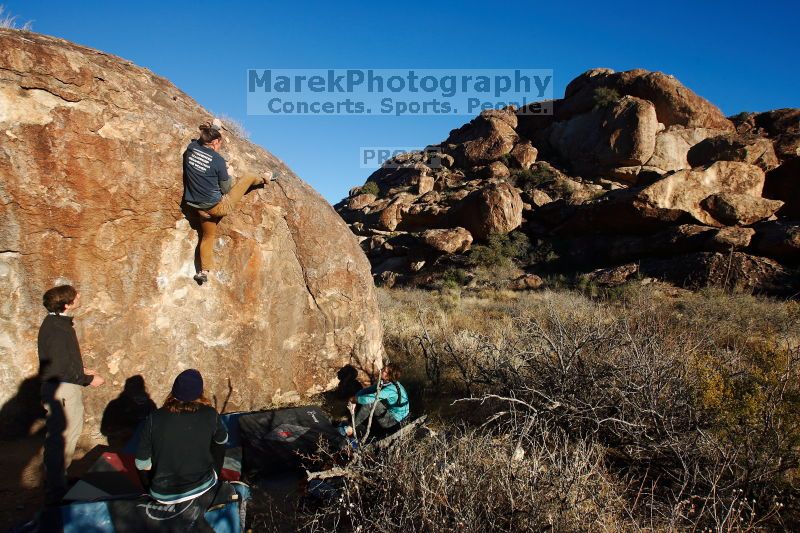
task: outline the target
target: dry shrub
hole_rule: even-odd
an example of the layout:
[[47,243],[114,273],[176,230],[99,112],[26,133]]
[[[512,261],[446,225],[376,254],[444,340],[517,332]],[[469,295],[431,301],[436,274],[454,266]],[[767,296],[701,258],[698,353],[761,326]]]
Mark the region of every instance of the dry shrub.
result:
[[226,114],[218,114],[217,117],[222,123],[224,129],[243,139],[250,139],[250,133],[245,127],[243,122]]
[[305,530],[394,531],[478,532],[495,531],[622,531],[632,529],[624,516],[623,487],[604,468],[601,449],[584,441],[574,442],[558,430],[543,430],[521,421],[501,432],[455,428],[448,434],[440,434],[420,441],[404,440],[386,451],[362,455],[361,461],[352,467],[353,477],[347,480],[341,496],[307,520]]
[[32,21],[28,21],[20,25],[17,22],[18,17],[7,13],[4,6],[0,3],[0,28],[5,29],[12,29],[24,31],[32,31]]
[[[556,428],[567,436],[571,445],[603,450],[603,464],[624,482],[625,515],[641,528],[738,530],[796,527],[798,514],[795,486],[800,445],[800,354],[795,333],[800,323],[796,304],[739,294],[667,292],[655,287],[634,291],[620,303],[598,302],[570,292],[546,292],[512,298],[496,294],[489,298],[463,296],[457,308],[443,306],[440,297],[412,291],[381,295],[388,315],[386,337],[389,354],[427,377],[429,385],[438,390],[460,391],[482,407],[466,409],[467,414],[496,415],[492,428],[499,435],[512,438],[515,433],[501,423],[513,415],[533,428]],[[425,470],[431,463],[419,462],[418,469]],[[475,439],[469,432],[460,438]],[[541,442],[553,442],[546,435]]]

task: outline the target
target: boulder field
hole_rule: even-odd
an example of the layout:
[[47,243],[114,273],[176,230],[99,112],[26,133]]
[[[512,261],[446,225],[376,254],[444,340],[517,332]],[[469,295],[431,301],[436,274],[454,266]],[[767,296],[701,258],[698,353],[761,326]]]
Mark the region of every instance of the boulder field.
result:
[[81,291],[82,305],[76,312],[76,325],[86,364],[107,378],[106,386],[85,393],[90,436],[97,437],[104,406],[121,392],[128,377],[141,375],[152,399],[160,406],[178,372],[192,366],[204,373],[208,396],[222,409],[250,409],[320,391],[336,383],[336,371],[347,362],[368,370],[382,358],[382,332],[369,264],[352,233],[326,201],[273,155],[245,139],[229,124],[225,125],[223,151],[232,177],[271,170],[281,179],[246,194],[236,212],[222,221],[215,247],[219,270],[202,288],[193,281],[198,234],[181,210],[183,149],[198,132],[197,125],[215,117],[168,81],[121,58],[50,37],[12,30],[0,30],[0,290],[4,295],[0,307],[0,401],[11,406],[23,382],[37,373],[36,335],[43,316],[42,293],[55,284],[72,283]]
[[[492,236],[523,233],[531,245],[526,253],[516,255],[515,263],[526,275],[571,273],[586,274],[599,283],[618,284],[633,276],[647,275],[694,287],[717,283],[765,292],[796,293],[798,250],[795,234],[800,233],[800,109],[783,109],[725,117],[718,108],[667,74],[639,69],[622,72],[592,68],[569,83],[562,99],[483,112],[465,125],[451,131],[447,139],[420,152],[403,153],[389,160],[335,207],[361,241],[379,283],[427,285],[441,278],[445,271],[470,267],[469,247],[488,244]],[[517,277],[505,285],[513,289],[539,287],[540,283],[521,283]],[[453,278],[472,284],[475,278],[461,273]]]

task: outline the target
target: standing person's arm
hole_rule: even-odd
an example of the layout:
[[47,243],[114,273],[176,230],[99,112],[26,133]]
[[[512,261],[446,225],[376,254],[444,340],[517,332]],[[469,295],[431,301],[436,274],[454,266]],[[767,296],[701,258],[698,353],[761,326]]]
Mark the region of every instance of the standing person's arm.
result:
[[39,378],[43,383],[50,381],[54,372],[52,355],[51,340],[49,338],[45,329],[44,323],[40,328],[37,345],[39,362]]
[[76,333],[74,329],[71,329],[70,334],[66,340],[65,350],[67,354],[76,375],[77,383],[83,386],[87,386],[93,383],[95,375],[86,372],[83,363],[79,345]]
[[220,475],[224,462],[226,448],[226,444],[229,438],[227,430],[218,413],[216,416],[216,427],[215,432],[212,438],[211,449],[212,456],[214,460],[214,468],[218,476]]
[[152,416],[148,416],[142,427],[135,457],[135,463],[143,488],[147,491],[149,487],[151,479],[152,461]]

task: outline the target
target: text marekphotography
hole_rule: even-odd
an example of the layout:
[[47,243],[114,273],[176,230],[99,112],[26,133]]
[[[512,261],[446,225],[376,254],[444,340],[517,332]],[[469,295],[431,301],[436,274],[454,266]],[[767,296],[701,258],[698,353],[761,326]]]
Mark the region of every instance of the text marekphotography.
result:
[[450,115],[474,115],[488,109],[500,109],[512,105],[530,114],[549,114],[552,107],[538,104],[553,99],[553,69],[489,69],[485,70],[399,69],[248,69],[247,74],[247,110],[249,115],[356,115],[379,116]]

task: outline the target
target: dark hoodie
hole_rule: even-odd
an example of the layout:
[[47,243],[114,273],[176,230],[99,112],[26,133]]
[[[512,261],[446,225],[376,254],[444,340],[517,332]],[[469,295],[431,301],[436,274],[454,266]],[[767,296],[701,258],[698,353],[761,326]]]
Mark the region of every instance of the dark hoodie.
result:
[[58,314],[48,314],[43,321],[38,333],[38,352],[40,364],[40,376],[43,392],[55,390],[59,383],[70,383],[85,386],[90,384],[93,377],[84,373],[83,363],[76,333],[73,326],[73,317]]

